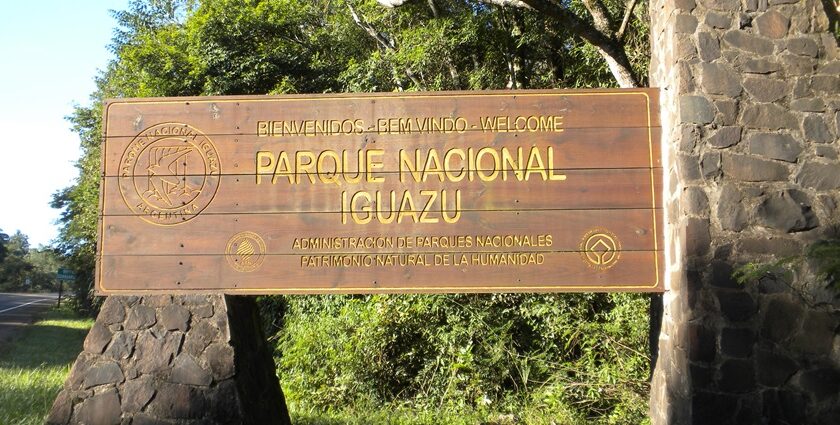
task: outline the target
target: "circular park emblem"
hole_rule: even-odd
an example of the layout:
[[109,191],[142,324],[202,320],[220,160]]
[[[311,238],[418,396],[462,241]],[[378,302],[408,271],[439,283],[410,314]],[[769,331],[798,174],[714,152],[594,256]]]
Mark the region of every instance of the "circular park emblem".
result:
[[144,130],[134,138],[123,153],[119,166],[119,186],[123,199],[132,212],[151,224],[168,226],[184,223],[195,217],[211,203],[219,187],[221,166],[218,152],[210,139],[194,127],[181,123],[161,123]]
[[248,231],[243,231],[230,238],[227,244],[225,252],[225,256],[228,263],[231,267],[240,272],[250,272],[259,268],[263,262],[266,251],[266,245],[263,239],[258,234]]
[[618,238],[615,234],[604,229],[592,229],[584,235],[581,241],[579,249],[582,257],[589,266],[597,270],[605,270],[614,266],[619,260],[621,250],[621,246]]

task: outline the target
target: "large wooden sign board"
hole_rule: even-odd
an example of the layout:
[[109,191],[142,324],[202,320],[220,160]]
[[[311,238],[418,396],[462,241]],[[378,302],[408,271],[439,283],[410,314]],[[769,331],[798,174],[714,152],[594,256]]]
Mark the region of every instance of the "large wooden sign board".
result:
[[656,89],[578,91],[516,91],[249,97],[168,98],[111,100],[105,105],[100,214],[96,289],[99,294],[174,292],[280,293],[661,291],[663,279],[660,137]]

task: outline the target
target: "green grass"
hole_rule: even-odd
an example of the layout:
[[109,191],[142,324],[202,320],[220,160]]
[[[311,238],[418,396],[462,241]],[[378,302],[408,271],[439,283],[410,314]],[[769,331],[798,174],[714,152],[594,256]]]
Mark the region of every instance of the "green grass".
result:
[[5,425],[42,424],[72,365],[82,348],[83,341],[93,321],[89,319],[83,319],[68,310],[48,311],[42,319],[26,329],[0,353],[0,423]]

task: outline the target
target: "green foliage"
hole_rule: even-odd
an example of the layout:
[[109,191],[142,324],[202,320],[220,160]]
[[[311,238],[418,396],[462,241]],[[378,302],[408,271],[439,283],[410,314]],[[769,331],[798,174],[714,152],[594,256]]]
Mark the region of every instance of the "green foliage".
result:
[[470,412],[489,417],[508,414],[561,419],[562,423],[642,423],[647,414],[648,370],[647,344],[647,297],[624,294],[538,295],[496,294],[492,295],[404,295],[289,297],[286,321],[278,339],[279,374],[293,411],[340,411],[342,406],[409,406],[420,411]]
[[840,239],[817,241],[809,246],[803,255],[789,256],[767,263],[748,263],[736,269],[734,275],[737,281],[742,284],[759,280],[763,277],[772,275],[781,277],[790,282],[795,270],[804,264],[809,266],[817,273],[816,278],[825,282],[826,286],[840,292]]
[[51,291],[57,288],[56,272],[61,262],[59,255],[52,248],[31,248],[26,235],[19,231],[10,237],[4,233],[0,232],[0,292],[45,291]]
[[88,319],[81,319],[70,310],[52,310],[41,320],[26,329],[20,339],[3,346],[0,356],[0,424],[42,424],[55,398],[62,386],[73,362],[80,351],[86,334],[93,322]]

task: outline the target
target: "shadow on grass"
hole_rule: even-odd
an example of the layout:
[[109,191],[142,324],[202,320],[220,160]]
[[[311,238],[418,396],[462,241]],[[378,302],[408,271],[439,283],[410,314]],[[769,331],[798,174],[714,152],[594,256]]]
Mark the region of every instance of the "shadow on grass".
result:
[[73,362],[81,350],[81,344],[88,333],[88,329],[82,329],[51,325],[32,325],[31,327],[23,330],[19,336],[8,342],[0,352],[0,367],[14,367],[26,369],[55,366],[62,366]]

